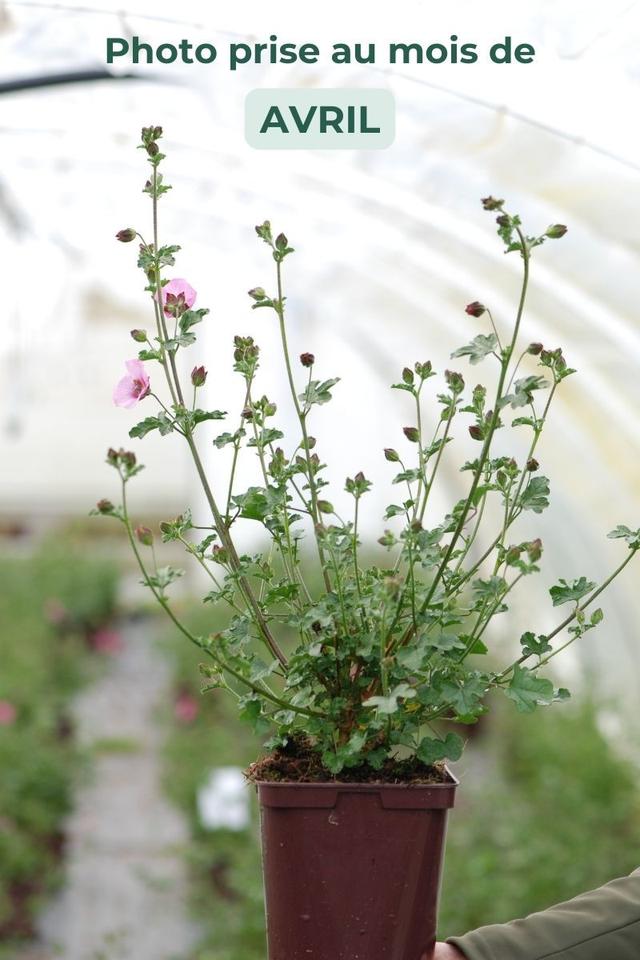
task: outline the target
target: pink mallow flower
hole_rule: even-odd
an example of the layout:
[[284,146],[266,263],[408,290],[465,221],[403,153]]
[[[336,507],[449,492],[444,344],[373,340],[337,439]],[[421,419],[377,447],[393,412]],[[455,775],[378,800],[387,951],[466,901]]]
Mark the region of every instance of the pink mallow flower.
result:
[[164,307],[165,316],[175,316],[177,308],[179,314],[183,313],[185,309],[190,309],[196,301],[197,293],[186,280],[179,278],[174,278],[162,287],[162,300]]
[[17,715],[16,707],[10,702],[6,700],[0,700],[0,726],[10,726],[15,722]]
[[174,705],[174,715],[177,721],[183,724],[190,724],[194,722],[198,715],[199,711],[198,703],[194,697],[186,691],[182,691],[177,695]]
[[115,655],[122,651],[123,645],[121,634],[114,630],[104,627],[99,629],[92,635],[90,640],[92,648],[96,651],[108,655]]
[[150,380],[141,361],[137,359],[126,361],[127,375],[120,380],[114,389],[113,400],[116,405],[127,408],[131,408],[150,393]]

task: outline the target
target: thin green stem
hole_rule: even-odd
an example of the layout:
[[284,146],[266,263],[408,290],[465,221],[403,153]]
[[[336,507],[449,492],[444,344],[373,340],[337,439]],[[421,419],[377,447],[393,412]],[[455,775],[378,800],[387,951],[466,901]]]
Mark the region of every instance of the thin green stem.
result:
[[311,501],[311,512],[314,524],[314,534],[316,542],[326,590],[330,592],[332,588],[326,565],[323,546],[316,528],[320,522],[318,503],[317,489],[310,452],[308,434],[306,424],[306,414],[300,406],[294,380],[289,352],[285,321],[281,263],[277,260],[277,288],[278,292],[276,310],[278,316],[281,340],[289,386],[294,406],[301,429],[304,443],[304,452],[307,464],[307,468]]
[[451,539],[431,584],[421,608],[421,614],[428,608],[451,557],[463,529],[488,457],[493,437],[498,425],[500,413],[500,405],[509,365],[517,341],[525,305],[529,278],[529,249],[525,238],[519,228],[515,227],[520,239],[523,261],[523,278],[519,303],[510,345],[504,353],[492,416],[477,467],[474,473],[472,484]]

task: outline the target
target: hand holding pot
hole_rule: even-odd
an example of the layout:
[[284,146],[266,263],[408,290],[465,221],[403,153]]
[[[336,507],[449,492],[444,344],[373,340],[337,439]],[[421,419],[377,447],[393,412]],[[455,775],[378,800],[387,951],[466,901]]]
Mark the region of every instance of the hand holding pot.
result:
[[456,947],[447,943],[440,942],[436,944],[433,960],[465,960],[464,954]]

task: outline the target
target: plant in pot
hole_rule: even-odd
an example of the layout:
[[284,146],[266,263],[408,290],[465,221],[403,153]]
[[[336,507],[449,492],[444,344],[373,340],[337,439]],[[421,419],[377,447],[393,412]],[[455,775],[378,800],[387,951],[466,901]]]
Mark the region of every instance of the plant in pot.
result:
[[[152,203],[152,235],[128,227],[116,235],[121,242],[139,241],[138,264],[145,278],[153,330],[130,332],[140,350],[114,392],[114,401],[125,408],[144,403],[146,416],[129,431],[136,440],[154,431],[180,439],[189,449],[207,506],[207,516],[195,518],[189,510],[159,526],[161,542],[177,541],[202,568],[211,585],[203,601],[228,609],[227,628],[207,636],[196,635],[182,622],[170,598],[170,587],[183,571],[156,563],[153,530],[133,524],[127,501],[128,483],[142,470],[133,451],[110,449],[106,460],[120,475],[121,502],[100,501],[95,512],[122,522],[147,586],[180,632],[203,652],[204,691],[222,687],[236,697],[241,714],[261,733],[269,732],[268,753],[248,770],[261,804],[269,960],[428,960],[434,949],[437,899],[447,811],[452,806],[457,783],[445,764],[461,757],[464,728],[484,714],[489,691],[502,691],[522,713],[570,696],[542,673],[550,660],[603,619],[594,601],[640,550],[640,531],[619,525],[611,534],[626,546],[618,567],[600,584],[583,577],[551,587],[551,601],[568,612],[550,632],[523,632],[517,652],[498,666],[486,643],[492,619],[507,610],[511,593],[521,581],[539,571],[543,548],[540,539],[519,540],[515,528],[523,513],[540,514],[549,503],[549,481],[540,472],[536,452],[555,394],[572,373],[561,350],[519,340],[533,250],[567,232],[561,224],[530,237],[500,199],[484,198],[483,207],[497,216],[499,239],[522,260],[522,287],[512,326],[500,330],[487,307],[473,301],[465,310],[486,328],[451,357],[492,369],[488,384],[467,385],[463,373],[447,369],[439,379],[429,359],[404,368],[394,388],[407,394],[411,423],[403,428],[403,454],[390,446],[382,452],[398,494],[385,512],[380,538],[385,564],[367,562],[360,539],[361,506],[372,484],[360,471],[345,480],[348,516],[339,514],[329,497],[321,446],[311,434],[315,408],[330,401],[337,379],[317,377],[315,357],[303,352],[294,363],[288,337],[284,274],[293,250],[286,236],[264,222],[255,229],[273,264],[273,283],[249,290],[253,309],[268,312],[279,331],[286,380],[298,429],[290,442],[278,427],[277,407],[257,386],[261,351],[250,334],[233,338],[233,367],[242,382],[242,403],[227,430],[211,435],[211,424],[228,414],[198,405],[207,374],[198,357],[187,384],[182,382],[180,355],[196,343],[196,330],[209,311],[195,306],[196,292],[185,280],[167,277],[179,248],[158,239],[158,203],[169,188],[162,175],[161,127],[147,127],[140,142],[152,170],[144,188]],[[459,466],[467,480],[465,495],[440,520],[433,517],[433,490],[456,430],[470,433],[478,452]],[[210,443],[228,455],[230,479],[218,490],[207,477],[200,450]],[[249,555],[236,548],[236,531],[245,522],[267,534],[268,547]],[[527,438],[523,457],[495,452],[494,437],[509,426]],[[256,484],[237,490],[237,465],[241,456],[253,458]],[[310,546],[318,577],[309,579],[310,557],[302,564],[303,544]]]

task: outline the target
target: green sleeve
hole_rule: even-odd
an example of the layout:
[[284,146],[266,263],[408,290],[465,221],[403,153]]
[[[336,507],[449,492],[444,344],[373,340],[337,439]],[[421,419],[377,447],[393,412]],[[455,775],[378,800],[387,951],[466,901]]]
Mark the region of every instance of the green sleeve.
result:
[[640,956],[640,868],[628,877],[618,879],[596,890],[523,919],[500,925],[486,926],[460,937],[453,937],[447,941],[458,947],[469,960],[638,960]]

